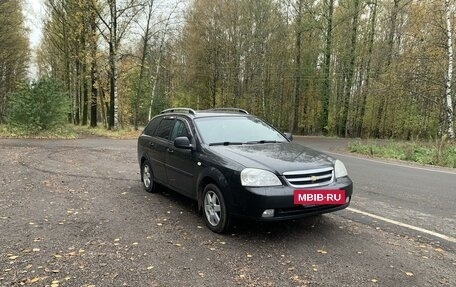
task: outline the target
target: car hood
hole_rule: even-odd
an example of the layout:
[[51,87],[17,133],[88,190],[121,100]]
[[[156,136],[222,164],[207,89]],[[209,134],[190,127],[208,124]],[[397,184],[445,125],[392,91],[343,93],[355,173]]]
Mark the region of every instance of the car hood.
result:
[[327,155],[299,144],[291,143],[272,143],[268,144],[237,145],[223,146],[210,146],[211,150],[221,156],[235,161],[245,167],[265,169],[277,172],[281,175],[285,172],[312,169],[333,166],[334,159]]

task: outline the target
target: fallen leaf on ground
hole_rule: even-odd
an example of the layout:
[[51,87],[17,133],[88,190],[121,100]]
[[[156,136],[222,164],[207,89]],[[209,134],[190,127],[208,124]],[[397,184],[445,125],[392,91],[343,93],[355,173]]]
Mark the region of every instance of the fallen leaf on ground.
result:
[[371,282],[376,283],[379,281],[376,279],[371,279]]
[[413,276],[415,275],[411,272],[406,272],[404,273],[408,276]]
[[14,256],[16,255],[8,257],[8,259],[13,260],[17,259],[19,256]]
[[254,256],[250,254],[247,254],[248,259],[249,258],[252,258]]
[[41,278],[40,277],[36,277],[32,279],[28,282],[32,283],[35,283],[41,280]]
[[327,254],[327,251],[323,250],[317,250],[317,252],[323,254]]

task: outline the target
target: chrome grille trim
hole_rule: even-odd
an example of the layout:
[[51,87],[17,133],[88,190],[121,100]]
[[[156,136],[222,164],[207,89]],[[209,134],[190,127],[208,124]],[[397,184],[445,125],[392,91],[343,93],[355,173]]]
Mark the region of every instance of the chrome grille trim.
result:
[[284,178],[290,186],[298,188],[316,187],[323,186],[330,184],[334,179],[334,171],[333,167],[326,167],[324,168],[314,169],[308,170],[294,171],[284,172],[283,175]]

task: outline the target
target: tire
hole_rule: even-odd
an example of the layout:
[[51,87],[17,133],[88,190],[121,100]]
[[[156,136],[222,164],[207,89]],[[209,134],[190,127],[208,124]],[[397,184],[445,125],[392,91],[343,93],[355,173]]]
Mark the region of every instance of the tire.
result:
[[145,160],[142,165],[141,168],[141,180],[143,184],[144,189],[148,192],[151,193],[155,193],[157,189],[156,183],[154,182],[154,178],[152,169],[150,164],[148,160]]
[[218,187],[214,184],[207,184],[203,191],[202,203],[202,208],[204,220],[208,228],[212,231],[218,233],[223,233],[228,231],[230,224],[230,220],[229,215],[225,201],[222,193]]

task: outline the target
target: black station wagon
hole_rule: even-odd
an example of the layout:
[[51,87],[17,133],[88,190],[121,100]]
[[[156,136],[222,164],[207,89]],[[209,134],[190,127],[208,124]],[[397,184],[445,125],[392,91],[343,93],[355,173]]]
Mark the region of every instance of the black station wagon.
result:
[[143,185],[147,192],[156,192],[157,183],[163,185],[197,201],[207,226],[214,232],[223,232],[227,230],[234,217],[241,217],[269,221],[295,219],[334,211],[346,208],[350,203],[352,192],[352,183],[342,162],[322,153],[292,142],[292,136],[281,132],[265,122],[243,110],[234,108],[197,111],[186,108],[175,108],[163,111],[149,122],[138,140],[138,157]]

